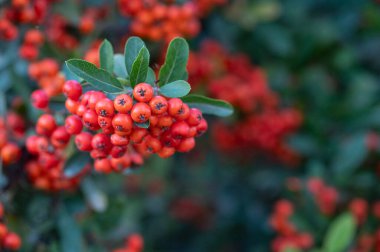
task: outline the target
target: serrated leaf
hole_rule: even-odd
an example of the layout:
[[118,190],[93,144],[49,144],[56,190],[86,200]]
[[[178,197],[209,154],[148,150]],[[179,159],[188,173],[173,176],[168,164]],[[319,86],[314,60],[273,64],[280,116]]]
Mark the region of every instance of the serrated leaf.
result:
[[187,70],[186,70],[189,54],[189,47],[185,39],[181,38],[174,38],[169,45],[164,65],[161,68],[159,74],[159,86],[163,86],[169,83],[186,78],[187,74]]
[[67,213],[66,207],[60,207],[60,210],[58,218],[58,229],[61,242],[61,251],[64,252],[81,251],[85,251],[84,248],[84,244],[81,231],[79,227],[76,222],[68,212]]
[[149,67],[148,70],[147,77],[145,81],[145,83],[152,84],[150,85],[154,86],[156,81],[156,77],[155,73],[153,69]]
[[354,218],[352,215],[353,214],[345,213],[335,219],[330,226],[326,234],[324,241],[323,251],[328,252],[338,252],[345,251],[353,240],[355,234],[356,226]]
[[128,78],[128,73],[126,69],[124,57],[124,55],[120,54],[115,54],[114,57],[114,73],[119,77],[124,78]]
[[74,177],[80,173],[90,161],[90,157],[89,157],[88,153],[78,152],[76,153],[68,159],[65,165],[64,171],[64,175],[68,178],[70,178]]
[[125,63],[126,69],[128,74],[131,75],[132,69],[133,64],[137,58],[142,48],[145,47],[145,44],[140,38],[136,37],[130,37],[127,41],[125,45],[125,49],[124,53]]
[[232,105],[222,100],[220,100],[214,99],[199,95],[187,95],[189,96],[181,97],[182,101],[189,105],[191,107],[200,109],[204,114],[209,114],[222,117],[226,117],[232,115],[234,111]]
[[150,124],[150,121],[146,121],[148,122],[140,123],[135,123],[137,122],[133,123],[138,127],[141,128],[145,128],[145,129],[149,128]]
[[83,181],[81,185],[83,191],[86,198],[86,200],[93,210],[97,212],[103,212],[106,210],[108,203],[107,197],[105,193],[100,190],[98,186],[94,183],[95,182],[88,177],[83,180]]
[[144,82],[146,80],[149,66],[149,61],[150,57],[148,49],[146,47],[142,47],[135,61],[132,66],[132,70],[130,74],[130,83],[133,88],[136,84]]
[[109,72],[109,73],[113,73],[113,72],[114,64],[113,66],[114,61],[113,57],[114,53],[113,48],[111,44],[108,40],[105,39],[102,43],[99,50],[100,58],[100,64],[101,68]]
[[80,59],[73,59],[65,61],[70,71],[86,81],[92,86],[97,89],[109,93],[114,93],[121,92],[123,89],[121,84],[118,80],[105,70],[97,68],[94,64],[88,62]]
[[177,97],[181,97],[185,96],[190,92],[191,88],[190,84],[183,80],[178,80],[167,84],[166,85],[161,87],[159,92],[164,96],[173,98]]

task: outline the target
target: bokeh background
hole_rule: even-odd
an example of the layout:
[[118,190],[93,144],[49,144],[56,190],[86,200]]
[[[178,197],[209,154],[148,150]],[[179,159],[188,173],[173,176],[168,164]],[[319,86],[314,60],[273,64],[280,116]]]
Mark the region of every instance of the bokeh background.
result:
[[[37,113],[28,103],[30,91],[43,84],[30,77],[30,66],[50,57],[62,64],[67,58],[80,57],[96,62],[99,43],[103,38],[108,38],[120,53],[125,41],[131,35],[139,35],[146,41],[156,63],[161,63],[168,39],[177,35],[186,37],[190,45],[189,80],[193,91],[229,101],[235,108],[235,115],[225,118],[206,117],[210,127],[192,152],[165,159],[153,156],[141,167],[128,174],[93,174],[85,178],[74,192],[49,193],[32,185],[20,164],[3,172],[1,198],[7,210],[6,224],[23,238],[22,251],[110,251],[123,246],[126,237],[137,232],[144,238],[144,251],[226,251],[277,251],[281,252],[308,251],[380,251],[380,189],[379,185],[380,75],[380,2],[373,0],[294,0],[164,1],[160,4],[179,6],[191,2],[197,4],[197,13],[181,14],[166,10],[167,15],[180,15],[183,22],[172,21],[157,28],[153,16],[155,1],[145,3],[134,11],[132,2],[145,2],[132,0],[118,1],[86,0],[68,1],[25,1],[28,5],[12,6],[16,1],[0,1],[0,86],[4,100],[13,109],[19,96],[24,106],[19,113],[26,122],[26,131],[33,131],[32,125]],[[46,4],[46,15],[36,24],[28,20],[27,10],[17,16],[17,11],[39,2]],[[24,34],[32,29],[40,30],[46,40],[37,48],[27,45]],[[355,225],[336,223],[346,212],[353,216]],[[13,37],[6,25],[4,20],[9,21],[19,33]],[[329,243],[337,244],[346,238],[347,242],[341,247],[327,249]],[[335,224],[339,236],[330,229]]]

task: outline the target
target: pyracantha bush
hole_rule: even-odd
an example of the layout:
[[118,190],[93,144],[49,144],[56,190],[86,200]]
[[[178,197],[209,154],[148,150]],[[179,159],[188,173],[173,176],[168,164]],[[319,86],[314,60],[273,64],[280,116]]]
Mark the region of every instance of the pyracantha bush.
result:
[[179,4],[174,1],[144,0],[118,0],[118,3],[121,14],[131,19],[131,32],[136,35],[154,41],[169,41],[178,36],[189,38],[195,37],[200,32],[201,26],[200,18],[207,14],[214,6],[226,4],[226,0],[194,0],[188,1],[182,4]]
[[[188,152],[195,147],[195,138],[203,134],[209,126],[203,117],[202,108],[206,108],[205,112],[225,116],[231,113],[232,107],[222,101],[188,94],[191,86],[186,82],[187,76],[186,68],[189,49],[186,42],[180,38],[174,39],[169,45],[165,62],[156,79],[156,74],[149,66],[149,53],[143,41],[136,37],[132,37],[126,43],[124,55],[114,54],[112,46],[106,39],[99,48],[100,68],[85,60],[71,59],[66,62],[68,68],[78,79],[66,80],[55,61],[47,59],[31,64],[28,72],[38,83],[41,88],[31,94],[32,104],[37,108],[46,112],[38,118],[35,129],[36,134],[29,137],[26,143],[28,151],[36,157],[26,167],[29,178],[36,187],[51,191],[74,188],[88,170],[88,164],[84,160],[90,156],[93,160],[93,166],[96,171],[105,173],[116,172],[125,172],[132,167],[141,166],[145,157],[155,153],[162,158],[168,158],[176,152]],[[65,109],[64,122],[61,126],[55,118],[60,114],[49,108],[49,100],[60,94],[65,96]],[[70,174],[70,178],[64,176],[65,164],[72,166],[70,159],[79,160],[81,167],[73,173],[66,169]],[[75,147],[69,145],[70,141],[74,142],[77,150],[83,153],[71,150]],[[76,156],[69,153],[75,152]]]
[[200,51],[191,53],[188,67],[189,71],[189,80],[195,88],[200,90],[205,89],[207,94],[211,97],[228,101],[236,108],[237,112],[233,120],[225,123],[219,122],[213,126],[212,135],[217,147],[224,152],[231,153],[242,154],[247,149],[252,156],[252,149],[259,153],[265,153],[275,157],[289,164],[296,164],[299,156],[290,148],[286,142],[286,137],[292,134],[300,127],[302,120],[302,116],[300,112],[293,108],[282,109],[278,95],[270,89],[264,71],[258,67],[251,64],[248,57],[240,54],[236,55],[229,54],[220,44],[213,41],[205,41],[202,45]]
[[21,246],[21,241],[20,237],[16,234],[10,231],[6,225],[4,217],[4,211],[5,211],[3,206],[0,202],[0,249],[1,251],[5,250],[14,251],[19,250]]
[[[376,224],[380,217],[380,202],[377,200],[370,201],[364,198],[357,197],[347,198],[344,193],[333,187],[327,185],[325,181],[317,177],[311,177],[304,181],[294,177],[287,180],[287,187],[291,195],[288,199],[282,199],[277,201],[274,206],[273,211],[269,219],[269,224],[276,233],[276,237],[272,242],[272,247],[273,251],[284,252],[290,249],[301,250],[307,250],[317,247],[322,243],[323,251],[328,251],[332,249],[338,251],[342,250],[346,247],[348,242],[352,244],[350,251],[357,252],[363,252],[376,251],[380,249],[380,227]],[[310,208],[318,209],[312,219],[301,213]],[[328,219],[336,218],[333,222],[329,222]],[[337,237],[341,237],[338,243]],[[341,232],[345,232],[343,236]]]

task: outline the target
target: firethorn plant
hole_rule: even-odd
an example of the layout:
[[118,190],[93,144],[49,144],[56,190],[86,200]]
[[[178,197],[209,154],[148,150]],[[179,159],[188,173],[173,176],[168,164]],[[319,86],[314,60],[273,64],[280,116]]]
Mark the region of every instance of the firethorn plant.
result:
[[[72,180],[63,179],[48,186],[46,181],[36,181],[36,187],[57,190],[75,185],[83,174],[91,157],[94,161],[94,169],[98,172],[106,173],[115,172],[124,172],[143,163],[143,158],[155,153],[162,158],[167,158],[178,152],[188,152],[195,147],[195,137],[202,135],[209,127],[202,114],[212,114],[218,116],[230,116],[233,111],[231,105],[221,100],[216,100],[202,96],[189,94],[191,88],[187,80],[187,64],[189,53],[187,42],[181,38],[175,38],[168,46],[165,62],[158,72],[158,79],[155,71],[149,67],[150,55],[145,43],[139,37],[132,37],[126,42],[124,55],[114,54],[112,45],[106,40],[100,45],[100,68],[91,63],[81,59],[71,59],[66,62],[66,66],[75,77],[64,82],[62,92],[66,97],[65,106],[69,113],[64,119],[64,126],[58,124],[54,114],[49,113],[48,105],[48,97],[41,89],[31,94],[34,107],[48,111],[37,120],[36,130],[37,136],[27,139],[37,145],[30,144],[28,150],[38,154],[38,161],[29,164],[29,174],[33,174],[36,165],[61,167],[57,170],[62,170],[61,164],[65,163],[64,173]],[[75,154],[62,154],[62,150],[73,148],[69,144],[72,136],[76,147],[81,152],[67,151]],[[65,156],[68,162],[62,162]]]

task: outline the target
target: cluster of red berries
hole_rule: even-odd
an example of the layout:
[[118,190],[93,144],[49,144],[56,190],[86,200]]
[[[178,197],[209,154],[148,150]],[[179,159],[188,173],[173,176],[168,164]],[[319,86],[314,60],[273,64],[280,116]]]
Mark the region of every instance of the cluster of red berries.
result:
[[317,205],[322,213],[325,215],[332,215],[335,213],[339,196],[338,192],[334,187],[326,185],[324,181],[322,179],[318,178],[310,178],[307,182],[307,187],[310,192],[313,196]]
[[[82,95],[82,85],[76,81],[72,80],[66,82],[63,88],[63,93],[67,96],[66,107],[72,115],[66,118],[65,124],[68,134],[75,135],[75,142],[79,150],[90,152],[91,157],[95,159],[94,168],[98,171],[104,172],[121,171],[133,164],[141,165],[143,161],[142,156],[157,153],[160,157],[165,158],[172,156],[175,152],[187,152],[194,148],[195,144],[194,137],[199,136],[207,130],[207,122],[203,119],[201,111],[197,109],[191,109],[177,97],[169,99],[154,94],[154,88],[146,83],[139,83],[133,90],[133,98],[128,94],[120,94],[113,100],[109,99],[102,91],[88,91]],[[100,129],[101,133],[90,134]],[[81,131],[85,128],[89,131]]]
[[44,114],[39,117],[35,128],[37,135],[32,135],[27,138],[26,143],[26,147],[29,153],[36,157],[28,162],[25,168],[28,176],[33,185],[37,188],[42,190],[51,191],[66,190],[74,188],[78,185],[82,176],[87,172],[89,167],[82,169],[82,172],[73,178],[68,178],[64,175],[63,170],[67,158],[65,151],[66,147],[71,139],[71,135],[69,134],[64,126],[58,126],[53,115],[49,114]]
[[13,40],[17,37],[19,32],[17,26],[19,24],[25,24],[40,25],[45,19],[47,13],[50,7],[52,0],[36,0],[32,1],[28,0],[12,0],[11,5],[3,8],[0,17],[0,39]]
[[15,233],[9,231],[7,227],[3,221],[4,217],[4,208],[2,204],[0,202],[0,251],[2,251],[2,249],[13,251],[19,250],[21,246],[21,240],[19,236]]
[[195,7],[193,3],[189,2],[182,5],[172,4],[163,4],[153,0],[148,1],[144,0],[118,0],[122,14],[132,18],[131,21],[131,32],[135,35],[155,41],[163,40],[168,41],[177,36],[190,37],[196,36],[200,30],[200,23],[197,16]]
[[0,40],[4,40],[9,41],[16,39],[16,38],[18,35],[18,31],[17,27],[8,20],[3,18],[0,18]]
[[25,131],[26,127],[24,119],[21,116],[14,112],[10,112],[6,115],[5,119],[3,118],[0,119],[0,147],[1,159],[4,165],[9,165],[16,162],[20,159],[21,155],[21,149],[18,144],[18,143],[24,136]]
[[310,234],[306,232],[299,232],[293,224],[290,219],[294,212],[294,208],[292,203],[286,200],[280,200],[275,204],[274,211],[270,218],[270,223],[272,227],[278,234],[272,243],[272,250],[275,252],[284,252],[288,249],[291,248],[303,250],[308,250],[313,246],[314,240]]
[[292,108],[281,109],[279,98],[269,87],[264,72],[260,69],[252,65],[247,57],[243,55],[232,55],[224,50],[222,46],[213,41],[205,41],[200,51],[196,53],[191,53],[188,67],[189,73],[189,83],[195,84],[195,88],[206,85],[206,92],[212,97],[225,100],[231,103],[238,111],[238,116],[230,124],[222,123],[216,124],[212,130],[214,139],[217,147],[223,151],[231,153],[244,153],[244,150],[249,150],[251,156],[252,150],[259,154],[266,153],[274,155],[280,160],[289,164],[296,164],[298,160],[298,156],[288,145],[285,141],[286,137],[293,133],[299,128],[302,121],[302,116],[298,111]]
[[144,241],[142,236],[138,234],[131,234],[126,240],[125,245],[123,248],[119,248],[112,251],[114,252],[142,252],[143,250],[144,245]]
[[34,60],[38,57],[39,53],[39,49],[42,45],[44,42],[44,36],[42,32],[36,29],[30,29],[32,30],[28,30],[25,34],[23,43],[19,49],[19,52],[20,56],[26,60],[30,61]]
[[227,0],[193,0],[193,1],[197,8],[197,13],[202,17],[206,16],[209,12],[217,6],[221,6],[226,4],[229,1]]
[[[47,107],[48,103],[48,98],[51,97],[56,96],[62,93],[62,88],[65,81],[64,75],[60,73],[60,66],[56,60],[47,58],[40,61],[33,62],[29,66],[28,73],[31,79],[35,80],[39,86],[42,90],[35,91],[32,95],[32,103],[38,108],[42,109]],[[41,104],[36,104],[35,100],[39,101]]]
[[49,23],[46,24],[46,35],[47,39],[55,45],[62,49],[67,50],[72,50],[76,49],[79,45],[80,41],[78,37],[78,33],[82,35],[87,35],[91,33],[95,28],[96,24],[96,20],[103,20],[107,14],[107,12],[104,8],[100,7],[98,8],[88,8],[84,10],[82,14],[78,24],[74,24],[68,20],[63,16],[59,14],[54,14]]

